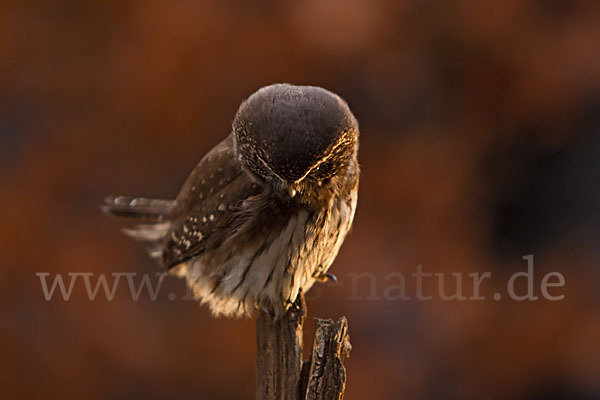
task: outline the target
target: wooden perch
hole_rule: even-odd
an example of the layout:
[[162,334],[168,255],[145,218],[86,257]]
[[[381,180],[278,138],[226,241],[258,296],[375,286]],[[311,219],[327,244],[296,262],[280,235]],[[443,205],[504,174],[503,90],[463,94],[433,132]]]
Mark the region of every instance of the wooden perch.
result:
[[303,324],[306,313],[306,305],[302,293],[292,308],[280,320],[274,320],[268,313],[260,312],[257,321],[257,400],[325,400],[342,399],[345,391],[346,373],[342,360],[349,355],[351,348],[349,340],[347,319],[343,317],[336,323],[330,320],[315,319],[316,325],[314,341],[310,359],[302,362],[303,340]]

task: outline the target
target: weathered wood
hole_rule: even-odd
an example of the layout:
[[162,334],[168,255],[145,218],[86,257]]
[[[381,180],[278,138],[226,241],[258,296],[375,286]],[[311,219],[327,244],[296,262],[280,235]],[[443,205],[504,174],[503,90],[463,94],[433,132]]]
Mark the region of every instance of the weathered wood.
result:
[[271,315],[261,311],[257,320],[257,385],[256,399],[261,400],[297,400],[299,393],[298,383],[300,379],[302,367],[303,334],[302,330],[306,309],[304,297],[301,293],[297,301],[283,317],[278,320],[274,320]]
[[351,349],[349,340],[347,319],[343,317],[336,323],[330,320],[315,319],[316,325],[315,336],[310,359],[302,362],[303,335],[302,331],[306,310],[304,298],[301,294],[296,304],[280,320],[275,320],[268,314],[261,312],[257,320],[257,378],[256,399],[261,400],[334,400],[342,399],[345,392],[346,372],[342,362],[348,355]]
[[342,399],[345,391],[346,375],[346,371],[342,361],[349,355],[351,348],[348,331],[348,324],[346,318],[342,317],[336,324],[331,320],[324,320],[315,318],[316,328],[308,377],[306,397],[307,400],[334,400]]

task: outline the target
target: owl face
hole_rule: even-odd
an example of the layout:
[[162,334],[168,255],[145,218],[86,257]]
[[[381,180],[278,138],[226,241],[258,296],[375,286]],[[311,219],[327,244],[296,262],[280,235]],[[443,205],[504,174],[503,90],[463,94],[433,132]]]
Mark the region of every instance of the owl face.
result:
[[240,106],[233,123],[237,156],[244,166],[258,179],[271,185],[274,189],[292,197],[306,195],[327,187],[338,176],[342,175],[351,163],[355,162],[358,144],[358,124],[345,102],[338,96],[322,88],[307,86],[295,86],[287,84],[275,84],[261,89],[252,95]]

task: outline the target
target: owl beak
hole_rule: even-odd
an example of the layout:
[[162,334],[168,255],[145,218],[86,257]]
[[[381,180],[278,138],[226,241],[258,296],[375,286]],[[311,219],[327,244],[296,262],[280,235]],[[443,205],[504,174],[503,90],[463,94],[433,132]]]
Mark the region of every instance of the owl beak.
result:
[[289,186],[288,187],[288,193],[292,199],[293,198],[296,196],[297,192],[297,191],[293,184]]

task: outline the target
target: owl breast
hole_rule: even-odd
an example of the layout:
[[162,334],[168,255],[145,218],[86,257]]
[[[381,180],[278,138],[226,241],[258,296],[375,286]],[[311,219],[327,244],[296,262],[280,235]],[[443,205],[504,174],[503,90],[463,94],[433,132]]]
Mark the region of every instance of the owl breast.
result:
[[254,240],[240,240],[238,246],[223,253],[228,256],[219,259],[210,253],[197,256],[180,265],[175,271],[178,275],[184,276],[195,297],[208,306],[216,316],[228,316],[239,317],[249,315],[258,308],[277,316],[285,312],[296,299],[300,291],[307,292],[315,282],[315,277],[327,271],[333,262],[349,230],[353,220],[357,201],[357,189],[353,189],[345,198],[335,197],[330,200],[327,207],[314,211],[301,209],[290,215],[282,227]]

